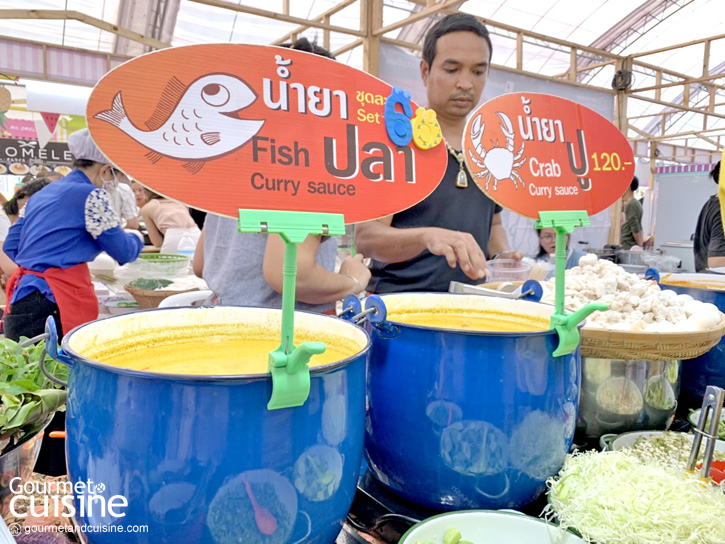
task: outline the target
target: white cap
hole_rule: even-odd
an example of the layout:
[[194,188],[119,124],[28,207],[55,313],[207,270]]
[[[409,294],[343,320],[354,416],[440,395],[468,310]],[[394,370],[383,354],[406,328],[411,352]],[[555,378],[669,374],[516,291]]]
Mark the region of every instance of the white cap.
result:
[[88,129],[82,129],[71,134],[68,139],[69,150],[76,159],[83,159],[92,161],[103,164],[110,164],[109,159],[101,152],[92,139]]

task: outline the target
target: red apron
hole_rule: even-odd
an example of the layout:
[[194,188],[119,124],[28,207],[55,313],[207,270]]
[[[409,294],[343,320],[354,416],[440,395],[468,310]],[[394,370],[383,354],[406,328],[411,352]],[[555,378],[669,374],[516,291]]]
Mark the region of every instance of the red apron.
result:
[[91,280],[89,269],[87,263],[82,263],[66,269],[54,268],[49,268],[44,272],[38,272],[19,267],[13,272],[6,286],[7,306],[7,313],[10,313],[12,296],[23,275],[30,274],[43,278],[49,285],[59,309],[63,333],[69,332],[77,326],[98,319],[98,301]]

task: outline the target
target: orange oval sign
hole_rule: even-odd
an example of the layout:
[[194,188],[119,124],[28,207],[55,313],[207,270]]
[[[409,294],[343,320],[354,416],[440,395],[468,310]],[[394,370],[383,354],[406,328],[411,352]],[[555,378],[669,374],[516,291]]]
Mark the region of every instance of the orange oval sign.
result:
[[609,121],[589,108],[563,98],[535,93],[512,93],[495,98],[480,106],[469,118],[464,133],[464,146],[466,163],[477,185],[495,202],[524,216],[539,219],[539,211],[584,210],[591,216],[605,209],[618,200],[632,181],[635,169],[633,152],[625,136]]
[[279,47],[229,44],[210,44],[166,49],[138,57],[109,72],[95,87],[86,110],[89,128],[97,145],[121,170],[156,192],[200,209],[236,218],[239,208],[343,213],[347,224],[380,218],[413,206],[431,193],[442,179],[447,159],[444,145],[423,151],[411,143],[401,147],[392,143],[387,135],[383,110],[393,88],[375,77],[335,61],[320,56]]

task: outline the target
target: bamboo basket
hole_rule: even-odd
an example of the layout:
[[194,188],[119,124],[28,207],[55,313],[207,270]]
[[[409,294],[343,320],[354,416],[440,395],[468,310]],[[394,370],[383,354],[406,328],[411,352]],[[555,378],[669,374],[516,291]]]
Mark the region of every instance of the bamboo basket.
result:
[[180,291],[176,290],[144,290],[133,287],[128,283],[124,288],[127,292],[131,294],[138,303],[141,309],[150,309],[157,308],[161,301],[172,295],[189,292],[196,291],[199,289],[192,289]]
[[695,358],[707,352],[719,343],[725,332],[725,315],[721,314],[721,323],[711,329],[700,331],[665,333],[647,332],[623,331],[585,327],[581,329],[581,355],[591,357],[610,359],[667,361],[675,359],[680,360]]
[[[669,333],[624,331],[587,327],[581,328],[581,356],[609,359],[636,360],[653,360],[662,361],[691,359],[706,353],[719,343],[725,333],[725,314],[721,313],[721,323],[715,327],[702,331],[679,332]],[[504,286],[504,282],[483,283],[478,286],[497,290]],[[517,287],[522,282],[510,282]]]

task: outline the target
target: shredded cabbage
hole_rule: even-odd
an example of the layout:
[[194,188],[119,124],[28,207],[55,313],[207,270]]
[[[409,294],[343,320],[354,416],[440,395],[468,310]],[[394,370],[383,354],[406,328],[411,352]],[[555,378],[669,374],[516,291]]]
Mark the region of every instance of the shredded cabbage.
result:
[[550,504],[547,508],[549,517],[556,516],[562,528],[572,528],[579,532],[586,541],[601,544],[724,544],[725,537],[725,494],[713,486],[706,484],[697,476],[681,470],[668,470],[653,463],[644,463],[626,451],[600,453],[589,452],[567,456],[563,467],[558,476],[548,480]]

